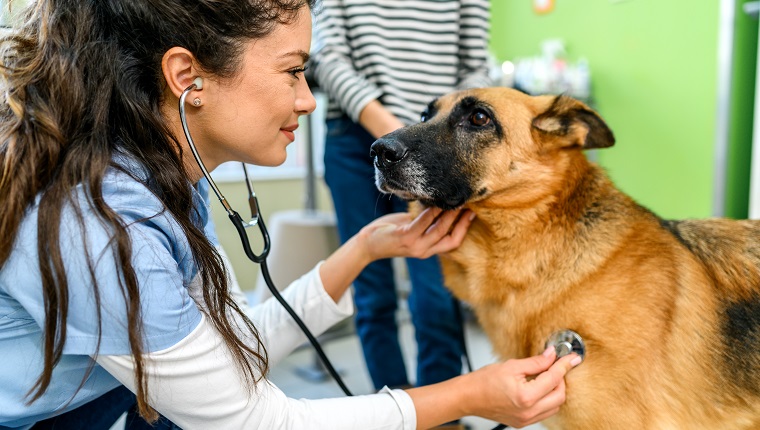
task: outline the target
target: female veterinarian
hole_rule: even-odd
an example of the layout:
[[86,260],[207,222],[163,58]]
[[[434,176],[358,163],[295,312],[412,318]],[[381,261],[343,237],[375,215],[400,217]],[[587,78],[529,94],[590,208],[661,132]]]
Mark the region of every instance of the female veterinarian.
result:
[[[523,426],[554,414],[564,399],[564,374],[572,367],[570,355],[554,363],[554,353],[491,365],[439,384],[402,391],[385,389],[372,395],[320,400],[291,400],[266,379],[267,369],[303,340],[276,302],[263,303],[248,320],[231,298],[221,258],[202,231],[209,214],[194,185],[203,175],[183,134],[178,107],[180,95],[192,85],[186,104],[188,129],[208,170],[230,160],[273,166],[283,162],[298,119],[316,107],[303,75],[311,38],[311,0],[128,0],[39,0],[14,36],[1,42],[0,177],[0,321],[0,428],[30,428],[35,422],[82,407],[123,384],[136,393],[141,414],[150,419],[160,413],[184,429],[399,429],[428,428],[469,414]],[[469,226],[471,216],[429,209],[414,220],[401,213],[376,219],[335,253],[287,289],[287,298],[316,333],[352,313],[348,284],[371,261],[398,255],[424,257],[457,247]]]

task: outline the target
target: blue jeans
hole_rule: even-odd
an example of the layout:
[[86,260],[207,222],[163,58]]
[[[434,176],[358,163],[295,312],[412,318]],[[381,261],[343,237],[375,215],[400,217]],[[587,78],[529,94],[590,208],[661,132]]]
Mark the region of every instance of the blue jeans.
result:
[[[325,179],[333,199],[341,242],[345,242],[371,221],[385,214],[407,211],[407,203],[400,199],[380,193],[375,186],[373,162],[369,155],[371,144],[376,140],[359,125],[345,117],[327,121],[327,132],[325,152]],[[443,284],[439,262],[436,256],[424,260],[410,258],[406,260],[412,287],[408,302],[418,348],[416,385],[427,385],[449,379],[461,374],[462,340],[462,326],[457,303]],[[396,320],[397,298],[391,260],[380,260],[369,265],[354,282],[354,296],[356,307],[356,325],[368,370],[375,388],[405,386],[409,383],[399,342]]]
[[124,386],[120,386],[90,402],[63,414],[36,423],[31,430],[66,430],[70,429],[109,430],[125,411],[127,414],[124,430],[175,430],[179,428],[162,416],[151,425],[141,418],[137,412],[136,399],[135,395]]

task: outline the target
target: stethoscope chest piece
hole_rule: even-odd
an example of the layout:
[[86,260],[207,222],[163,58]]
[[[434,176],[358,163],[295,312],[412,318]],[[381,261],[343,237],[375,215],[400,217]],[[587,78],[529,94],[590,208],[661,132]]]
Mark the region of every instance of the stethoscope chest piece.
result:
[[545,349],[551,346],[555,348],[558,359],[571,353],[576,353],[583,359],[585,359],[585,345],[583,340],[579,334],[571,330],[562,330],[554,333],[550,336],[545,345]]

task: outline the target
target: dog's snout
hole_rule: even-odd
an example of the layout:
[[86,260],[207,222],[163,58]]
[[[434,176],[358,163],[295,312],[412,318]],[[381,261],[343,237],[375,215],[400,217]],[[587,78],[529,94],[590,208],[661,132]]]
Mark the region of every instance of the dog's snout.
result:
[[404,159],[408,152],[407,148],[399,142],[395,140],[381,138],[371,145],[370,156],[375,159],[375,163],[380,167],[386,167],[397,163]]

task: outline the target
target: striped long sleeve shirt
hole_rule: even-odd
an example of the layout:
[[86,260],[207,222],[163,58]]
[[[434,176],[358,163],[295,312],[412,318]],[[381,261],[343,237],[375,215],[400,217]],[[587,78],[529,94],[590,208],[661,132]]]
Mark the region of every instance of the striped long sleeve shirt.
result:
[[357,122],[360,113],[369,102],[376,99],[405,124],[418,122],[423,109],[434,98],[458,89],[489,86],[488,47],[490,8],[489,0],[323,0],[321,8],[317,11],[312,66],[315,80],[329,98],[327,119],[335,118],[345,114]]

